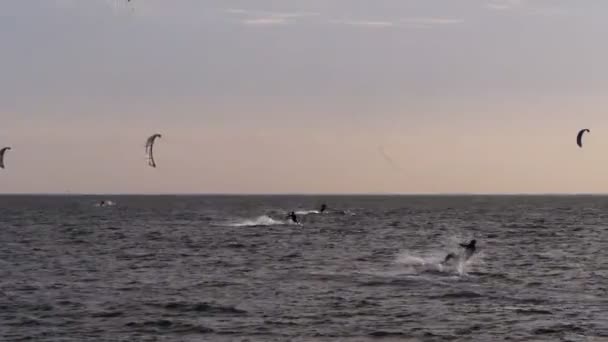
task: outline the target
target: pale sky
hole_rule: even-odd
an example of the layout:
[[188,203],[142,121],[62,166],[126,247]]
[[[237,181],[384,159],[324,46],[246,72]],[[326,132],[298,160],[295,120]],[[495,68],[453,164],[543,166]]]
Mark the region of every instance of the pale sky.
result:
[[[117,0],[4,0],[0,2],[0,146],[11,146],[0,174],[0,193],[299,193],[608,193],[608,0],[132,0],[130,4]],[[156,146],[157,169],[148,168],[144,154],[145,138],[156,132],[164,134]],[[581,150],[575,145],[576,132],[583,128],[591,129]]]

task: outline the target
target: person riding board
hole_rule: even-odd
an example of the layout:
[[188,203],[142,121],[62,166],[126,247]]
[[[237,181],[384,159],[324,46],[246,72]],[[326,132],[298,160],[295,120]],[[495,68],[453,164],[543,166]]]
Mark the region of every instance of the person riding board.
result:
[[[464,261],[467,261],[476,251],[476,240],[474,239],[467,244],[463,243],[459,244],[459,246],[465,249],[464,253]],[[456,258],[458,256],[454,253],[449,253],[445,258],[442,263],[443,264],[447,263],[451,260]]]
[[291,211],[287,216],[287,218],[291,220],[294,223],[299,223],[296,215],[294,211]]
[[465,261],[469,259],[476,251],[476,240],[474,239],[467,244],[462,244],[462,243],[459,245],[465,249]]

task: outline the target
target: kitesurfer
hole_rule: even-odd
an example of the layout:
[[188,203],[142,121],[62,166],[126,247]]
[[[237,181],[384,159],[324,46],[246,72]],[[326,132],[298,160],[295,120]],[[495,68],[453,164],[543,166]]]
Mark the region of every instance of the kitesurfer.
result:
[[287,216],[287,218],[291,220],[294,223],[299,223],[296,215],[294,211],[291,211]]
[[474,239],[467,244],[461,244],[459,245],[465,249],[465,257],[464,259],[465,261],[469,259],[476,251],[476,240]]
[[327,208],[326,204],[321,204],[321,206],[319,212],[322,213],[323,213]]
[[457,257],[456,256],[454,253],[449,253],[445,258],[443,262],[442,263],[442,264],[446,264],[447,263],[451,260]]
[[[474,239],[467,244],[463,243],[459,244],[460,246],[461,247],[465,249],[463,257],[463,260],[466,262],[476,251],[476,240]],[[446,264],[455,259],[457,259],[457,254],[453,253],[448,253],[444,259],[441,263],[442,264]]]

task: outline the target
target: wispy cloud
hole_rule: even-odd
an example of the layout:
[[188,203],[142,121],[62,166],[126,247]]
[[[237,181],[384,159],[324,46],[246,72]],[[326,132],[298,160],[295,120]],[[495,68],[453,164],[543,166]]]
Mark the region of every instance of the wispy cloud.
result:
[[282,25],[287,23],[287,21],[285,18],[275,17],[268,17],[266,18],[248,19],[242,20],[242,23],[246,25],[254,25],[265,26],[278,25]]
[[493,0],[490,2],[485,4],[485,7],[491,10],[501,11],[510,10],[520,7],[524,5],[524,0]]
[[269,16],[287,18],[293,18],[311,16],[316,16],[320,14],[313,12],[280,12],[268,11],[256,10],[240,9],[236,9],[233,8],[224,10],[228,13],[247,16]]
[[[55,7],[60,10],[71,11],[97,11],[100,9],[109,9],[115,13],[119,13],[122,11],[128,10],[132,8],[133,4],[124,0],[114,0],[92,1],[66,0],[49,0],[49,2]],[[138,6],[139,9],[142,6]]]
[[240,16],[240,23],[247,25],[258,25],[262,26],[267,25],[282,25],[290,23],[295,19],[304,17],[317,16],[319,13],[309,12],[277,12],[256,10],[240,9],[231,8],[224,11],[230,14]]
[[331,23],[355,26],[373,29],[392,28],[396,27],[417,28],[428,28],[438,26],[458,24],[464,21],[460,19],[444,18],[438,18],[431,17],[427,18],[408,18],[397,21],[379,20],[332,20]]
[[400,21],[409,27],[424,28],[428,28],[438,26],[452,25],[459,24],[465,21],[461,19],[450,18],[428,17],[422,17],[420,18],[407,18]]
[[485,8],[496,11],[504,11],[502,12],[517,10],[522,14],[527,15],[554,16],[566,15],[568,12],[562,8],[545,6],[540,6],[537,4],[533,5],[532,3],[527,0],[493,0],[485,4]]
[[384,28],[388,28],[396,26],[394,22],[388,21],[380,21],[360,20],[332,20],[331,23],[362,27],[367,28],[373,28],[377,29]]

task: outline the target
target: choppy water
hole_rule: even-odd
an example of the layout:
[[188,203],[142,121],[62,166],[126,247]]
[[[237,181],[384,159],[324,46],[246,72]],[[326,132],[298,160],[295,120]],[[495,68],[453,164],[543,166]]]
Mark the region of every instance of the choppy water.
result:
[[[550,197],[491,196],[401,197],[300,197],[296,196],[188,197],[0,197],[0,341],[465,341],[608,341],[608,197],[590,196]],[[439,266],[438,261],[471,237],[478,240],[479,253],[461,268]],[[323,201],[329,205],[330,213],[301,216],[303,226],[284,224],[287,210],[315,210]],[[99,207],[95,204],[101,199],[114,201],[114,206]]]

